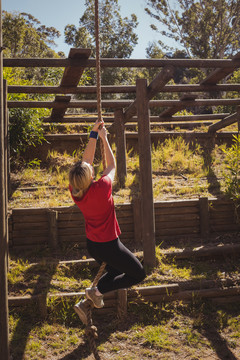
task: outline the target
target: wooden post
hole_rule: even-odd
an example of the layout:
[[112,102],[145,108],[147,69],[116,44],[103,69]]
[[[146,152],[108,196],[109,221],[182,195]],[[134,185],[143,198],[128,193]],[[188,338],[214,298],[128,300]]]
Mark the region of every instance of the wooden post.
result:
[[137,86],[136,93],[137,104],[138,122],[138,131],[139,153],[140,177],[140,185],[142,208],[142,228],[144,259],[144,265],[146,268],[151,268],[156,265],[155,242],[155,226],[154,205],[153,196],[152,175],[151,152],[150,124],[149,113],[149,102],[147,94],[147,79],[137,79],[136,86]]
[[[9,124],[8,117],[7,98],[7,81],[3,79],[3,108],[4,128],[4,155],[5,171],[6,197],[5,195],[6,204],[6,208],[7,210],[8,202],[9,186],[10,172],[9,159],[10,161],[9,150]],[[7,230],[7,235],[8,233],[8,228]]]
[[9,360],[10,356],[9,351],[9,335],[8,312],[8,297],[7,274],[7,256],[8,252],[7,235],[7,212],[6,187],[5,164],[5,150],[4,115],[3,87],[3,69],[2,46],[2,11],[1,0],[0,2],[0,332],[1,330],[0,339],[0,352],[2,360]]
[[50,209],[49,208],[47,214],[48,214],[49,232],[49,242],[50,246],[53,251],[56,251],[58,247],[58,223],[57,225],[58,219],[58,212]]
[[121,109],[117,109],[114,113],[114,122],[115,136],[117,156],[116,155],[117,161],[117,177],[121,188],[125,188],[125,182],[127,174],[126,159],[126,141],[125,134],[124,119],[123,110]]
[[127,316],[127,289],[120,289],[118,290],[117,291],[117,313],[119,318],[122,319]]
[[201,238],[206,239],[208,238],[209,234],[209,210],[208,201],[208,197],[200,197],[199,200],[200,221],[200,234]]

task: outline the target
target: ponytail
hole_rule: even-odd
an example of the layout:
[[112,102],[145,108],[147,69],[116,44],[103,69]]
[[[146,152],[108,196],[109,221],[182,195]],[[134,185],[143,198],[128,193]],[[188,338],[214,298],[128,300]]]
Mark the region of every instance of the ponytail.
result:
[[69,182],[72,188],[72,194],[74,197],[81,198],[88,189],[92,181],[92,172],[91,167],[87,163],[80,161],[76,163],[75,163],[71,169],[70,168],[69,177]]

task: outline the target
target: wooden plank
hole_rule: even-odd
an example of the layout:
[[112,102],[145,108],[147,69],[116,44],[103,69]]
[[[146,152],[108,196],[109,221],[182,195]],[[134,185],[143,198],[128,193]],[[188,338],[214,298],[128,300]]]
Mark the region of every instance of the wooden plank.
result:
[[178,207],[174,208],[170,207],[171,208],[156,209],[155,212],[156,216],[160,217],[163,215],[178,215],[179,213],[184,214],[199,214],[199,209],[195,207]]
[[12,209],[12,215],[15,216],[34,215],[46,214],[46,209],[44,208],[35,208],[31,207],[33,208],[18,208]]
[[[155,221],[159,223],[160,224],[167,221],[170,223],[172,222],[175,223],[175,221],[179,221],[177,222],[188,220],[186,221],[199,220],[200,216],[196,213],[182,214],[181,212],[181,208],[180,211],[177,213],[179,214],[157,214],[157,217],[155,211]],[[180,212],[180,215],[179,213]]]
[[56,122],[59,120],[57,119],[62,119],[69,105],[71,98],[71,96],[58,96],[60,95],[56,96],[54,101],[56,104],[60,104],[57,107],[53,108],[51,115],[50,114],[51,121]]
[[[65,68],[62,79],[60,85],[60,87],[70,86],[73,87],[77,87],[84,70],[83,66],[74,67],[70,66],[69,66]],[[51,117],[52,120],[56,120],[63,117],[68,107],[68,105],[71,99],[71,96],[56,96],[55,98],[55,102],[65,103],[65,107],[57,108],[53,109],[50,117]],[[68,57],[72,59],[80,59],[87,60],[91,54],[91,50],[89,49],[77,49],[71,48]]]
[[152,175],[151,152],[150,125],[149,116],[147,80],[143,79],[137,79],[136,86],[137,84],[137,110],[138,118],[139,154],[140,176],[141,206],[142,204],[142,230],[143,240],[144,262],[144,266],[150,268],[154,267],[156,265],[155,242],[155,228],[154,205],[153,194]]
[[[70,86],[30,86],[12,85],[8,85],[8,93],[42,94],[96,94],[96,86],[80,86],[76,87]],[[193,92],[212,91],[216,92],[224,91],[222,92],[231,91],[240,91],[240,84],[223,84],[211,85],[189,84],[176,84],[174,85],[165,85],[161,90],[161,92],[172,92],[170,93],[177,92],[179,93],[184,92]],[[136,85],[102,85],[101,88],[102,93],[136,93]]]
[[224,118],[218,122],[214,124],[210,125],[209,124],[208,132],[214,132],[221,129],[226,127],[236,122],[237,122],[238,116],[237,112],[235,113],[230,115]]
[[[100,58],[101,68],[108,67],[145,67],[149,68],[156,67],[162,67],[170,65],[174,67],[181,67],[186,68],[190,67],[199,68],[228,68],[233,66],[233,63],[231,59],[127,59],[105,58]],[[96,68],[96,60],[91,58],[87,60],[83,59],[75,59],[45,58],[33,58],[29,59],[23,58],[3,58],[3,67],[55,67],[80,66]],[[237,58],[234,62],[234,67],[238,67],[240,63]]]
[[76,227],[77,228],[63,228],[59,229],[59,236],[61,237],[65,235],[73,235],[77,236],[83,234],[84,234],[85,237],[85,229],[84,227],[80,228]]
[[[60,103],[56,101],[13,101],[9,100],[8,103],[8,108],[56,108],[65,107],[65,105]],[[233,99],[204,99],[186,100],[185,106],[199,107],[200,106],[210,106],[227,105],[236,106],[240,105],[240,98],[235,98]],[[129,106],[132,104],[132,100],[102,100],[102,108],[111,109],[117,109]],[[68,104],[68,108],[97,109],[97,100],[76,100],[72,101]],[[148,102],[150,108],[159,107],[166,107],[177,106],[180,104],[180,100],[152,100]]]
[[36,236],[38,237],[39,235],[44,237],[48,237],[48,229],[41,229],[41,231],[39,230],[33,229],[27,230],[29,229],[23,229],[19,230],[13,230],[13,238],[21,238],[30,237],[32,238]]
[[37,214],[32,216],[30,214],[28,215],[22,215],[24,216],[14,214],[12,218],[13,220],[14,226],[15,224],[19,224],[18,226],[24,225],[25,224],[29,224],[29,226],[34,226],[34,224],[40,224],[44,226],[45,222],[46,224],[47,222],[46,214],[38,215]]
[[234,216],[229,218],[224,217],[226,218],[215,218],[211,219],[211,225],[213,226],[218,225],[222,225],[233,226],[237,224],[237,222]]
[[185,102],[190,100],[191,101],[196,99],[197,95],[191,94],[184,94],[180,99],[180,101],[179,105],[171,107],[167,109],[160,113],[159,118],[161,119],[165,117],[170,117],[179,111],[186,108]]
[[[162,119],[161,120],[161,124],[163,124],[168,121],[177,123],[182,121],[186,122],[203,121],[210,120],[208,121],[214,120],[218,120],[230,115],[229,113],[219,113],[217,114],[207,114],[189,115],[166,117]],[[59,124],[60,123],[80,123],[83,125],[81,126],[86,126],[86,123],[91,123],[95,122],[96,118],[96,116],[93,117],[89,116],[80,116],[72,117],[66,116],[62,119],[58,119]],[[108,116],[104,117],[103,115],[103,119],[106,124],[107,122],[107,126],[108,128],[108,123],[113,123],[114,121],[114,117]],[[150,116],[150,122],[153,123],[159,123],[159,116]],[[131,120],[131,122],[135,124],[138,120],[136,116],[134,116]],[[45,118],[43,121],[47,123],[48,122],[52,122],[50,118]],[[125,128],[128,126],[129,122],[127,122],[126,121]]]
[[43,229],[43,228],[46,229],[48,228],[48,223],[46,222],[36,222],[32,223],[20,222],[14,222],[14,230],[39,230],[39,231]]
[[216,69],[211,73],[202,81],[201,81],[200,85],[214,85],[219,81],[223,79],[228,75],[235,71],[239,67],[239,63],[238,61],[240,58],[240,52],[239,52],[232,58],[231,62],[232,62],[230,66],[226,68],[222,69]]
[[84,222],[84,218],[82,214],[79,209],[79,211],[78,212],[70,213],[59,212],[59,224],[61,224],[61,222],[65,223],[67,222],[78,221],[78,222],[83,224]]
[[30,246],[35,245],[46,244],[48,240],[48,238],[49,237],[40,235],[41,236],[27,237],[13,237],[13,246],[17,248],[19,246]]
[[[26,86],[12,85],[8,87],[8,93],[26,93],[31,94],[35,93],[46,94],[96,94],[97,90],[97,86],[88,86],[90,85],[82,86],[65,86],[67,85],[61,86]],[[102,93],[136,93],[136,86],[132,85],[120,85],[116,86],[112,85],[102,85],[101,88]],[[235,84],[229,84],[230,86],[234,86],[233,89],[235,91],[238,89]],[[231,89],[230,87],[230,91],[232,91]]]
[[[80,65],[81,66],[74,66],[74,67],[70,65],[65,68],[62,79],[60,85],[60,87],[76,87],[78,84],[80,80],[83,73],[85,67]],[[91,49],[87,49],[71,48],[68,57],[70,59],[87,60],[91,54]]]
[[230,232],[239,231],[240,229],[240,225],[238,224],[222,224],[222,225],[220,224],[216,225],[210,224],[210,228],[212,232],[225,232],[229,231]]
[[235,215],[234,212],[230,211],[232,212],[227,213],[223,212],[212,212],[211,217],[210,215],[210,220],[212,221],[216,220],[223,221],[221,220],[226,220],[228,221],[234,219]]
[[156,221],[155,225],[156,227],[156,232],[158,229],[162,229],[183,228],[198,227],[200,226],[200,222],[197,218],[196,220],[184,220],[172,222],[171,221],[159,222]]
[[232,204],[226,204],[220,205],[216,204],[212,206],[210,206],[210,215],[213,214],[223,213],[230,212],[233,214],[235,209],[234,210],[234,205]]
[[58,228],[60,232],[62,230],[60,229],[73,228],[78,228],[80,230],[84,230],[85,228],[85,227],[83,222],[75,221],[67,221],[69,222],[64,222],[58,223]]
[[199,202],[199,199],[192,199],[190,200],[186,199],[188,200],[183,200],[165,201],[159,201],[154,203],[155,208],[156,210],[159,208],[183,207],[193,207],[198,206]]

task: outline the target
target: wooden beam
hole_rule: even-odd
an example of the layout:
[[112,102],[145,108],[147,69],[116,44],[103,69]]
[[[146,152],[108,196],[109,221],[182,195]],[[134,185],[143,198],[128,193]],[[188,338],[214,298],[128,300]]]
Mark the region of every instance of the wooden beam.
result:
[[[80,86],[76,87],[70,86],[30,86],[12,85],[8,85],[8,93],[23,93],[30,94],[34,93],[47,94],[96,94],[96,86]],[[161,92],[202,92],[209,91],[207,92],[234,91],[240,91],[240,84],[220,84],[214,85],[184,84],[177,84],[175,85],[165,85],[161,90]],[[103,85],[101,88],[102,93],[136,93],[136,85],[127,85],[126,86],[120,85],[119,86]]]
[[[161,122],[182,122],[187,121],[191,122],[194,121],[219,120],[231,114],[227,113],[220,113],[218,114],[201,114],[197,115],[181,116],[166,117],[162,119],[161,118]],[[91,123],[96,121],[96,116],[93,116],[95,117],[89,116],[64,117],[63,119],[62,119],[57,122],[62,123]],[[112,116],[103,116],[103,119],[105,123],[113,123],[114,121],[114,117]],[[150,116],[150,122],[153,123],[159,123],[159,116]],[[136,116],[131,119],[131,123],[137,122],[137,118]],[[44,122],[49,123],[47,122],[52,122],[50,118],[44,118]],[[128,122],[124,124],[126,125]]]
[[147,79],[137,79],[137,100],[138,126],[139,148],[140,181],[140,187],[142,199],[141,203],[142,205],[142,219],[144,262],[144,266],[149,269],[154,267],[156,265],[155,242],[155,223],[153,195],[152,175],[151,152],[150,125],[149,116]]
[[[62,79],[60,85],[60,87],[76,87],[78,84],[85,68],[85,67],[80,65],[78,66],[74,66],[74,67],[70,65],[65,68]],[[69,59],[82,60],[87,60],[91,54],[91,50],[89,49],[85,49],[71,48],[68,57]]]
[[[60,85],[60,87],[77,87],[84,70],[84,67],[80,66],[76,67],[69,66],[65,68],[62,79]],[[54,120],[58,119],[62,119],[68,107],[68,103],[70,102],[71,98],[71,96],[56,96],[55,98],[55,102],[58,102],[65,103],[65,108],[63,108],[53,109],[50,117]],[[69,54],[68,58],[73,59],[84,59],[84,60],[88,59],[91,53],[91,49],[77,49],[71,48]]]
[[[104,58],[100,59],[101,64],[101,68],[108,67],[144,67],[148,68],[157,67],[164,67],[169,65],[174,67],[189,68],[191,67],[196,68],[228,68],[233,66],[232,59],[126,59]],[[3,66],[6,67],[61,67],[74,66],[78,67],[80,66],[92,68],[96,68],[96,60],[91,58],[86,60],[87,59],[67,59],[49,58],[45,59],[41,58],[12,58],[6,59],[6,57],[3,61]],[[234,66],[236,67],[240,66],[240,62],[238,58],[234,62]]]
[[59,106],[57,105],[54,109],[53,107],[52,112],[50,118],[52,122],[55,122],[59,120],[62,120],[68,107],[71,100],[71,96],[56,96],[54,101],[56,105],[57,104],[61,104]]
[[238,118],[237,113],[237,112],[235,113],[230,115],[224,118],[220,121],[216,123],[209,126],[208,131],[209,133],[214,132],[215,132],[220,129],[224,128],[236,122]]
[[240,65],[239,61],[240,57],[240,52],[239,52],[231,59],[232,63],[229,67],[225,68],[216,69],[205,78],[200,84],[201,85],[214,85],[218,82],[223,79],[230,74],[236,70]]
[[177,112],[181,110],[186,108],[186,107],[185,103],[188,101],[195,100],[197,96],[198,95],[190,94],[184,94],[180,99],[180,101],[179,105],[174,106],[167,109],[162,112],[159,116],[160,119],[163,118],[167,117],[168,118],[175,114]]
[[7,213],[7,190],[6,171],[5,130],[4,112],[5,114],[4,104],[3,70],[2,39],[2,6],[0,0],[0,327],[1,331],[0,340],[0,349],[1,359],[6,360],[10,360],[9,345],[9,333],[8,310],[8,294],[7,275],[8,253],[8,247],[7,220],[8,222]]
[[[160,91],[173,76],[174,72],[174,68],[171,66],[172,67],[167,67],[162,70],[154,79],[149,85],[147,88],[147,99],[150,100]],[[124,122],[126,122],[130,120],[137,112],[137,102],[136,100],[125,110],[124,115]]]
[[[44,101],[8,101],[8,108],[56,108],[60,107],[64,109],[65,105],[58,102]],[[232,99],[198,99],[186,101],[185,104],[187,106],[191,106],[196,107],[206,105],[206,106],[229,105],[240,105],[240,98],[236,98]],[[102,100],[102,108],[114,109],[126,107],[130,106],[132,104],[132,100]],[[68,106],[68,108],[76,108],[97,109],[97,100],[80,100],[78,101],[71,101]],[[180,104],[180,100],[152,100],[148,103],[150,107],[164,107],[177,106]]]

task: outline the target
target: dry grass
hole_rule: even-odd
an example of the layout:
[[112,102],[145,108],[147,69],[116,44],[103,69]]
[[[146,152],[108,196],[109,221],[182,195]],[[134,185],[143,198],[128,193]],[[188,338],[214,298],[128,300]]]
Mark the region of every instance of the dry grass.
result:
[[[208,196],[222,196],[225,191],[225,185],[224,174],[226,173],[225,152],[224,154],[225,145],[217,146],[210,152],[204,151],[199,145],[191,146],[180,137],[175,140],[170,139],[152,149],[153,191],[155,200],[165,200],[177,198],[191,198],[203,195]],[[69,168],[73,162],[80,158],[81,153],[74,154],[71,156],[66,153],[61,154],[54,151],[49,154],[47,161],[43,164],[36,159],[19,171],[11,175],[13,192],[9,204],[10,208],[38,206],[42,207],[61,206],[67,206],[72,204],[68,189],[68,172]],[[139,159],[137,154],[131,149],[127,155],[127,170],[126,187],[121,190],[116,182],[114,186],[114,196],[115,204],[126,203],[131,202],[132,197],[139,195]],[[101,169],[100,163],[95,163],[95,168],[96,178],[100,177]]]

